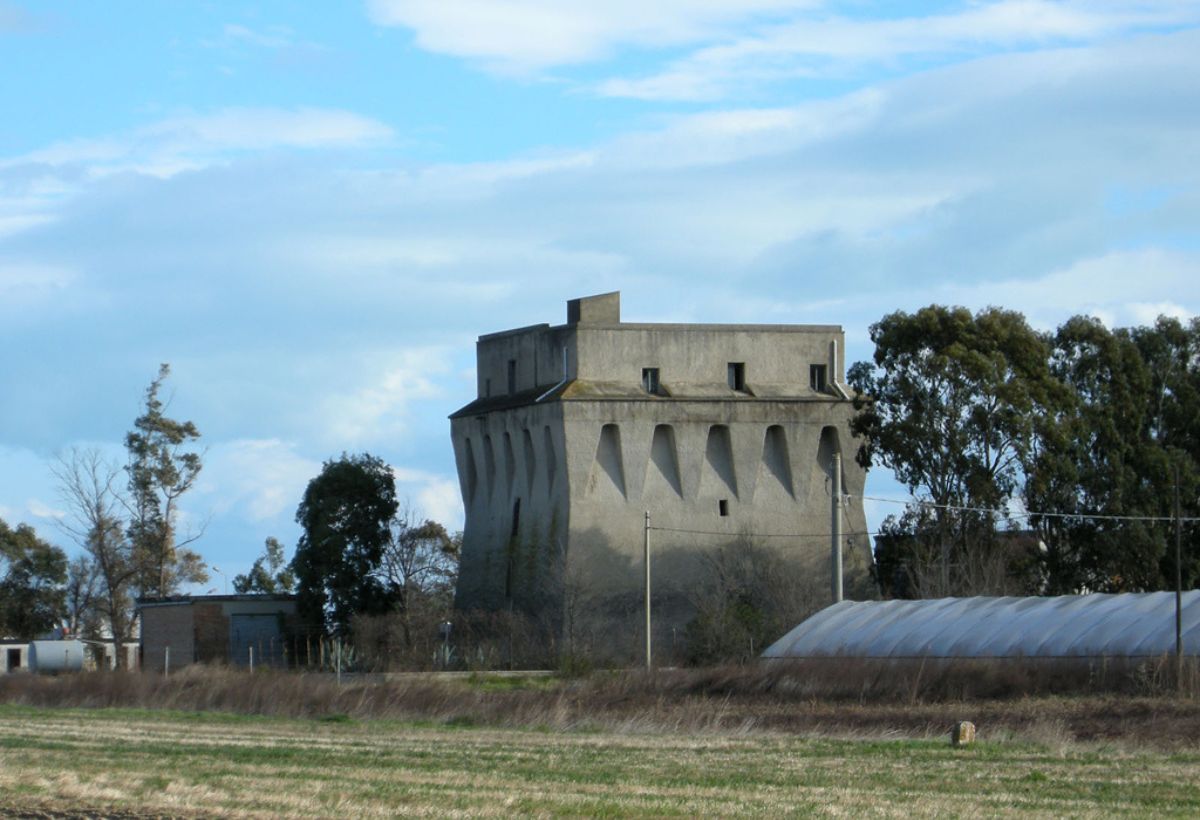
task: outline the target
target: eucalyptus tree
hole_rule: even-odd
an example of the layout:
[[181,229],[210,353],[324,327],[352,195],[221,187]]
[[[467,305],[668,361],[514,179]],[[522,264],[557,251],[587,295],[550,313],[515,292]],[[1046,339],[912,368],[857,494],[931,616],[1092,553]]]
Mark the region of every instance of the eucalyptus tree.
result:
[[264,554],[256,559],[248,573],[235,576],[233,583],[235,592],[240,593],[287,594],[295,591],[296,583],[295,574],[290,564],[284,557],[284,545],[274,537],[267,537],[265,541]]
[[391,601],[387,588],[377,572],[389,541],[391,523],[398,509],[394,475],[386,463],[371,454],[350,455],[343,453],[342,457],[324,462],[321,473],[309,482],[296,514],[296,520],[303,530],[292,563],[297,585],[298,609],[310,626],[343,632],[347,630],[354,615],[383,615],[390,609]]
[[900,311],[885,316],[869,330],[875,349],[873,361],[855,363],[849,374],[858,412],[851,429],[862,439],[857,458],[864,467],[880,464],[891,469],[926,512],[900,518],[918,524],[913,534],[929,549],[913,551],[907,558],[923,596],[988,592],[994,563],[984,554],[997,551],[996,529],[1004,515],[982,511],[1004,510],[1019,490],[1040,419],[1062,400],[1063,391],[1049,370],[1049,341],[1029,327],[1021,313],[991,307],[974,314],[964,308],[932,305],[911,314]]
[[[1188,327],[1173,319],[1160,319],[1155,326],[1110,330],[1095,318],[1076,316],[1060,326],[1053,340],[1052,372],[1069,389],[1069,401],[1044,423],[1028,471],[1025,496],[1029,509],[1049,514],[1032,517],[1045,546],[1044,560],[1047,589],[1052,592],[1107,591],[1142,591],[1174,586],[1173,525],[1162,519],[1171,517],[1175,478],[1178,474],[1186,513],[1196,511],[1197,469],[1197,418],[1200,414],[1200,327],[1194,319]],[[1183,576],[1189,587],[1197,576],[1194,528],[1188,527]]]
[[30,640],[51,629],[60,622],[65,612],[65,582],[67,578],[67,559],[64,551],[39,537],[33,527],[22,523],[13,528],[0,519],[0,635]]
[[178,421],[165,415],[166,406],[159,394],[170,372],[169,364],[162,364],[156,377],[147,388],[142,412],[125,438],[130,513],[128,534],[139,570],[138,585],[141,594],[155,598],[171,594],[184,583],[205,583],[208,579],[205,563],[199,554],[187,547],[201,534],[192,531],[181,538],[177,527],[180,498],[194,486],[202,466],[201,454],[189,448],[201,435],[192,421]]

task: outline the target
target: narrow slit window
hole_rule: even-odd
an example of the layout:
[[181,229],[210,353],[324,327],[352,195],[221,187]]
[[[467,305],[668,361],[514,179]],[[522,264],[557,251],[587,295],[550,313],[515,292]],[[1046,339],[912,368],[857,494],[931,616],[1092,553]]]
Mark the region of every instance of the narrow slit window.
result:
[[491,386],[492,382],[491,378],[485,378],[484,387],[484,396],[489,398],[492,394]]
[[520,515],[520,500],[518,497],[514,503],[512,516],[511,535],[513,538],[517,537],[519,531]]
[[826,365],[822,364],[812,364],[810,367],[810,386],[813,391],[823,393],[827,391],[827,372]]
[[745,364],[740,362],[732,362],[727,364],[727,379],[730,389],[740,392],[745,392]]
[[642,383],[645,390],[648,394],[655,395],[659,395],[660,391],[659,368],[642,368]]
[[515,359],[510,359],[507,363],[507,391],[509,395],[513,395],[516,391],[516,377],[517,363]]
[[720,499],[718,502],[718,508],[719,516],[723,517],[727,517],[729,514],[728,499]]

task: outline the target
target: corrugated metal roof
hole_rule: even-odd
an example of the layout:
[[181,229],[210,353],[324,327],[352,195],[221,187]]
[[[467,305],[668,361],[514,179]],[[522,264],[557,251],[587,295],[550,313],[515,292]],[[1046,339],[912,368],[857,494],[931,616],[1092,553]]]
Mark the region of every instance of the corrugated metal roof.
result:
[[[793,629],[762,653],[765,658],[837,657],[862,658],[1137,657],[1155,657],[1175,652],[1175,594],[1170,592],[1103,594],[1050,597],[984,597],[856,602],[844,601],[822,610]],[[1183,592],[1183,639],[1185,654],[1200,655],[1200,591]]]

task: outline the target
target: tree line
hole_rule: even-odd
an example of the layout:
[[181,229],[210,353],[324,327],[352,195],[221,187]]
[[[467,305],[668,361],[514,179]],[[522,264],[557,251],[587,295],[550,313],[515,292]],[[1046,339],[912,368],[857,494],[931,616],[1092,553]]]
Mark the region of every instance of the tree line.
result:
[[[127,461],[120,465],[95,449],[75,449],[59,457],[52,467],[66,511],[59,527],[81,550],[73,559],[26,524],[11,527],[0,519],[0,636],[30,640],[58,629],[75,637],[114,644],[116,660],[123,662],[122,646],[134,640],[137,599],[167,597],[209,580],[208,565],[193,547],[204,527],[180,531],[179,500],[194,486],[202,468],[197,425],[168,416],[164,388],[171,369],[165,363],[145,390],[141,411],[124,440]],[[232,579],[235,593],[296,593],[305,628],[314,633],[347,635],[356,619],[384,616],[395,618],[402,643],[412,649],[421,614],[444,619],[451,609],[460,539],[435,522],[419,519],[398,501],[393,473],[384,461],[366,453],[327,460],[320,475],[310,481],[295,517],[304,530],[292,561],[286,560],[284,545],[271,536],[248,572]]]
[[[934,305],[912,313],[894,312],[870,327],[874,359],[851,366],[859,463],[890,468],[911,496],[901,511],[887,517],[876,536],[874,573],[882,595],[895,597],[1145,591],[1174,587],[1173,502],[1177,490],[1183,519],[1200,516],[1200,320],[1161,318],[1151,326],[1109,329],[1097,319],[1075,316],[1050,333],[1034,330],[1020,313],[994,308],[978,311]],[[119,466],[92,449],[71,451],[54,466],[67,511],[62,527],[81,549],[73,560],[26,525],[0,524],[0,635],[31,638],[61,624],[75,635],[111,640],[118,645],[132,640],[137,597],[163,597],[208,581],[207,565],[193,546],[203,528],[180,531],[179,499],[194,486],[202,466],[196,424],[170,418],[162,391],[171,370],[164,364],[146,389],[140,413],[124,441],[127,459]],[[295,514],[302,533],[291,561],[273,537],[248,572],[232,581],[235,592],[296,593],[302,622],[310,633],[334,634],[427,664],[441,622],[451,617],[461,536],[413,514],[397,497],[393,471],[375,455],[342,453],[309,482]],[[687,656],[699,663],[765,643],[793,620],[796,587],[778,588],[766,554],[741,543],[715,553],[713,576],[721,582],[697,595],[697,618],[687,631]],[[1200,531],[1190,522],[1183,524],[1182,584],[1191,589],[1200,577]],[[487,626],[507,633],[511,645],[514,625]]]
[[[1034,331],[1020,313],[994,308],[977,311],[934,305],[912,313],[894,312],[870,327],[874,358],[852,366],[847,377],[856,394],[859,463],[889,467],[912,496],[902,512],[887,517],[876,537],[876,573],[882,594],[901,597],[989,594],[1051,594],[1146,591],[1175,587],[1173,502],[1178,489],[1184,519],[1200,512],[1200,321],[1161,317],[1151,326],[1109,329],[1096,318],[1076,316],[1051,333]],[[1200,545],[1196,526],[1184,523],[1181,573],[1185,589],[1200,577]]]

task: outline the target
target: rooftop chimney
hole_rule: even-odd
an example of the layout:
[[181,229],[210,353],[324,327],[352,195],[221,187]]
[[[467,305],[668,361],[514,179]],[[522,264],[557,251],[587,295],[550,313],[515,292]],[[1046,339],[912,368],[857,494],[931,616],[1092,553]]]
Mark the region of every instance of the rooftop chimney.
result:
[[567,304],[567,324],[620,324],[620,291],[613,292],[569,300]]

